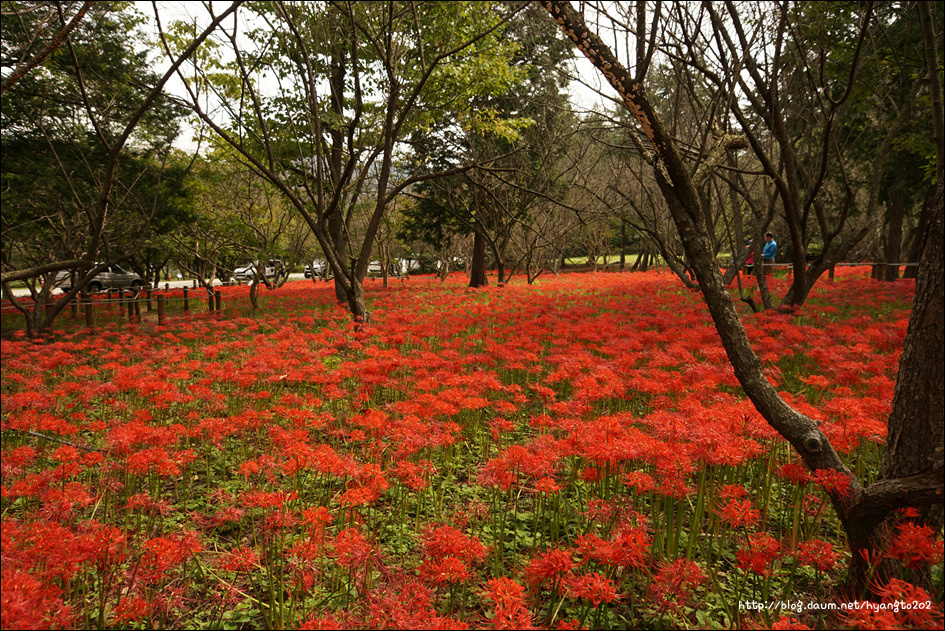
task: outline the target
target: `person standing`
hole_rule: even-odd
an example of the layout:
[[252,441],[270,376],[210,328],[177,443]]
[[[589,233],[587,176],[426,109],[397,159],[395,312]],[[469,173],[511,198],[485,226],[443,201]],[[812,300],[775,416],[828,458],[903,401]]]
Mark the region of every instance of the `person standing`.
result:
[[775,241],[771,232],[766,232],[764,236],[766,242],[762,253],[763,263],[763,271],[766,276],[773,271],[777,249],[777,242]]

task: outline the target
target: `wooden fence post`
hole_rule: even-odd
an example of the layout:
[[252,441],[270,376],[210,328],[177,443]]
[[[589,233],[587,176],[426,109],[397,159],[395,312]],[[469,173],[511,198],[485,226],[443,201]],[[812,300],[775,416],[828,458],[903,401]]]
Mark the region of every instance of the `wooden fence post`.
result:
[[87,293],[83,293],[82,298],[84,305],[86,325],[89,329],[94,329],[94,321],[93,308],[91,296]]
[[148,288],[146,292],[146,311],[151,313],[152,309],[152,289]]
[[164,295],[159,295],[155,298],[157,299],[157,303],[158,325],[164,325],[165,309],[165,299]]
[[216,310],[219,311],[222,309],[222,294],[221,290],[216,290],[214,294]]
[[189,290],[186,286],[183,289],[183,294],[184,312],[189,314]]
[[208,311],[212,312],[214,309],[214,295],[211,289],[208,288]]

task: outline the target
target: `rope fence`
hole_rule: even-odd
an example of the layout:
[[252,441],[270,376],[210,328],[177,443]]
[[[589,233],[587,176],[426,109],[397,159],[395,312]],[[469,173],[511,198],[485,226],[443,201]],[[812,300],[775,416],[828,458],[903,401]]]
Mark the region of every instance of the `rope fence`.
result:
[[[120,289],[116,290],[110,289],[96,294],[82,293],[70,301],[69,306],[73,317],[78,317],[80,306],[84,312],[87,328],[94,328],[96,309],[126,311],[129,322],[141,322],[141,307],[143,302],[146,312],[157,311],[158,324],[164,324],[168,305],[172,303],[183,303],[183,312],[189,314],[191,303],[206,298],[208,312],[222,312],[222,292],[218,289],[195,289],[191,296],[191,288],[186,287],[171,289],[166,285],[164,290],[150,288],[136,291]],[[0,308],[2,314],[21,314],[19,308],[5,301]],[[35,309],[35,302],[30,298],[22,299],[17,299],[22,307],[28,310]],[[50,307],[56,304],[57,300],[51,300],[45,304]],[[173,297],[179,291],[182,297]],[[154,293],[160,290],[167,293]]]
[[[79,308],[83,307],[87,328],[94,328],[95,308],[127,310],[128,322],[141,322],[141,305],[144,301],[146,312],[152,312],[156,306],[158,324],[164,324],[168,305],[175,303],[183,303],[183,313],[189,313],[191,302],[206,299],[208,312],[222,312],[222,293],[220,289],[208,288],[198,288],[195,280],[194,287],[171,288],[167,283],[162,291],[159,286],[137,291],[118,289],[111,289],[93,294],[82,292],[69,302],[71,313],[74,318],[79,316]],[[917,262],[898,263],[872,262],[860,262],[858,263],[838,263],[829,269],[829,278],[834,279],[834,267],[907,267],[918,266]],[[19,309],[5,300],[0,306],[0,314],[21,314]],[[30,310],[35,308],[35,303],[29,297],[17,299],[24,309]],[[791,263],[778,263],[767,266],[771,268],[794,268]],[[47,302],[48,306],[54,305],[56,300]],[[181,296],[175,297],[178,292]]]

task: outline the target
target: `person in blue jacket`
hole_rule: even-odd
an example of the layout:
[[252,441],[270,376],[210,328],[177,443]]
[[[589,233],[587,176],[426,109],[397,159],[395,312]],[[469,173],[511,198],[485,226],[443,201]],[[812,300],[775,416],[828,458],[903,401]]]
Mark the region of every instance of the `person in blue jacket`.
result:
[[766,242],[762,253],[763,265],[764,274],[769,274],[773,271],[777,249],[777,242],[775,241],[771,232],[766,232],[764,236]]

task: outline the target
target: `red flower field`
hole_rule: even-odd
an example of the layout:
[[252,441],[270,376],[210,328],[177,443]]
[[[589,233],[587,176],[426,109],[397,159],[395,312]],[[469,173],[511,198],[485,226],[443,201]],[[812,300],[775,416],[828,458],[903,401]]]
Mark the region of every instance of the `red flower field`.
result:
[[[164,324],[108,322],[92,334],[63,321],[56,338],[39,343],[15,336],[2,342],[2,628],[837,628],[942,628],[942,539],[906,523],[874,558],[893,557],[912,567],[932,564],[939,591],[935,595],[902,581],[875,585],[873,595],[843,592],[847,548],[824,488],[839,490],[847,478],[807,471],[741,393],[701,298],[664,273],[630,274],[575,274],[480,290],[465,289],[462,275],[441,282],[421,276],[383,288],[367,283],[372,324],[356,328],[326,283],[297,282],[262,297],[263,309],[250,312],[245,287],[224,288],[224,312],[173,313]],[[792,314],[742,315],[769,378],[791,404],[816,419],[859,477],[878,470],[914,282],[878,283],[853,270],[817,284],[806,306]],[[865,609],[847,607],[868,597],[878,602]],[[786,281],[772,277],[773,291],[784,292]]]

